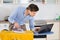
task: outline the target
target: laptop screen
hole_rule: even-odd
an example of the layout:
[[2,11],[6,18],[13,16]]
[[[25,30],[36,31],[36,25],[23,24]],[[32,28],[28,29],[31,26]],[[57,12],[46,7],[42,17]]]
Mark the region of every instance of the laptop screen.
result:
[[40,31],[37,33],[41,33],[50,32],[53,26],[53,24],[44,24],[46,25],[35,26],[36,27],[40,27]]

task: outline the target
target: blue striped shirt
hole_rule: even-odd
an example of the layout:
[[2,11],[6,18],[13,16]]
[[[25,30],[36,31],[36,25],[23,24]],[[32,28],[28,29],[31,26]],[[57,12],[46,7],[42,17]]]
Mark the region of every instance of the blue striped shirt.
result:
[[15,9],[17,10],[14,10],[8,18],[8,21],[11,23],[17,22],[19,25],[22,25],[26,23],[24,22],[28,20],[29,22],[29,26],[31,30],[34,28],[34,18],[29,15],[25,16],[24,14],[26,9],[25,7],[20,7],[20,6]]

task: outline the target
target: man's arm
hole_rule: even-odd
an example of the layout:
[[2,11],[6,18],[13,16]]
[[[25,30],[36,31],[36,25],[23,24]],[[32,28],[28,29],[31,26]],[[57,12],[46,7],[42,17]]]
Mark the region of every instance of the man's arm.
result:
[[33,17],[30,21],[29,19],[29,22],[30,26],[29,24],[30,30],[31,30],[35,32],[37,31],[38,33],[40,31],[40,27],[36,26],[38,27],[34,27],[34,19]]
[[18,8],[15,10],[14,10],[8,18],[8,21],[13,24],[15,21],[16,17],[18,13]]
[[34,31],[34,18],[33,18],[29,20],[29,24],[30,30]]
[[8,17],[8,21],[13,24],[14,24],[15,28],[18,28],[19,26],[20,25],[16,22],[15,18],[16,19],[18,12],[19,8],[20,7],[16,8],[17,9],[13,11],[12,14]]

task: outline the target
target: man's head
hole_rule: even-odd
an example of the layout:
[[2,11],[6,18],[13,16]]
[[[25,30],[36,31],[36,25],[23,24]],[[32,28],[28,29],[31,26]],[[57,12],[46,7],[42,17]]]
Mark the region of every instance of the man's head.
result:
[[39,9],[38,6],[34,4],[30,4],[27,8],[28,12],[30,16],[35,16],[36,12],[40,10]]

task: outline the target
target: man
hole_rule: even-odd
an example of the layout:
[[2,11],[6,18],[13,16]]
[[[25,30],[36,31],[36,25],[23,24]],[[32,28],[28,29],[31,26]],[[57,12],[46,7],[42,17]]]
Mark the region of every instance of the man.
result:
[[[22,29],[26,30],[24,26],[26,19],[27,20],[29,20],[29,26],[32,31],[33,31],[33,28],[35,31],[34,26],[34,18],[33,18],[36,14],[36,13],[39,9],[37,5],[33,4],[30,4],[27,8],[21,7],[19,7],[10,15],[8,19],[10,23],[14,24],[14,27],[18,29],[19,28],[24,28]],[[21,26],[22,24],[23,26]],[[37,29],[38,29],[38,28],[37,27]]]

